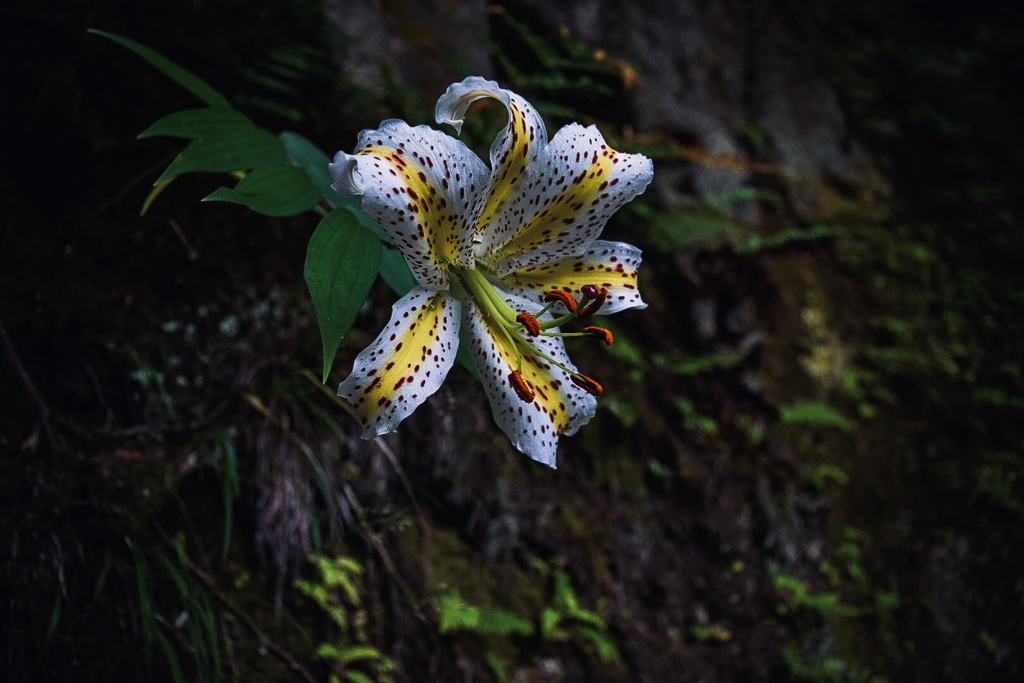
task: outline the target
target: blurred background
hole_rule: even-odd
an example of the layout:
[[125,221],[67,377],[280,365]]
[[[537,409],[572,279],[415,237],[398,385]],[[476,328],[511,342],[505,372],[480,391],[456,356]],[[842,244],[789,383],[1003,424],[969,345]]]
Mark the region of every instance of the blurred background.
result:
[[[932,3],[694,0],[544,2],[540,0],[195,0],[187,2],[15,1],[4,4],[0,268],[0,667],[5,681],[968,681],[1015,681],[1024,676],[1024,564],[1023,231],[1024,9],[1013,3],[979,2],[947,9]],[[386,320],[395,295],[380,282],[344,343],[327,386],[320,385],[320,336],[303,279],[304,254],[317,217],[269,218],[234,205],[198,201],[230,179],[213,174],[183,175],[139,214],[157,176],[185,145],[178,139],[135,139],[153,120],[200,103],[142,60],[87,28],[116,32],[150,47],[205,79],[262,127],[303,134],[331,155],[387,117],[432,124],[434,102],[449,84],[473,73],[493,78],[538,106],[552,133],[570,120],[597,125],[614,148],[654,158],[655,183],[613,218],[603,235],[644,249],[641,288],[650,307],[608,320],[618,340],[607,350],[569,343],[575,363],[606,386],[595,421],[560,445],[557,471],[517,454],[493,423],[478,382],[462,368],[392,436],[366,443],[333,389]],[[490,107],[468,125],[462,138],[483,151],[504,122]]]

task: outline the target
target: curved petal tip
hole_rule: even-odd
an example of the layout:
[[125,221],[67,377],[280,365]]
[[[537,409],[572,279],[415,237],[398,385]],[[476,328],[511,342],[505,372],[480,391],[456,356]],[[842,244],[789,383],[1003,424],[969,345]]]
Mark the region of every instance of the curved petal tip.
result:
[[338,152],[333,162],[329,164],[329,171],[334,182],[332,186],[340,195],[350,197],[363,195],[363,190],[358,178],[358,157],[344,152]]
[[478,76],[471,76],[458,83],[452,84],[438,100],[435,111],[435,118],[438,124],[449,124],[460,134],[466,112],[469,106],[478,99],[489,98],[501,100],[507,106],[510,100],[508,93],[495,82],[487,80]]

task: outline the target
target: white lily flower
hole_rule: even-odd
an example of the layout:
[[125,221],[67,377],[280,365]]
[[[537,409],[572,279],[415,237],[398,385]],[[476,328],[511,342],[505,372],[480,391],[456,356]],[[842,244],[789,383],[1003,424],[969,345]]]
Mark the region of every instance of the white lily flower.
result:
[[336,191],[347,196],[362,196],[362,207],[394,238],[418,284],[394,305],[390,322],[372,344],[357,356],[352,373],[340,384],[338,393],[352,404],[360,418],[365,439],[388,433],[439,388],[454,362],[461,332],[478,370],[498,425],[521,452],[554,468],[558,436],[573,434],[593,417],[601,385],[578,372],[569,359],[561,338],[568,336],[595,336],[611,344],[611,333],[595,326],[578,333],[559,332],[559,327],[579,317],[645,307],[636,286],[641,251],[628,244],[597,240],[610,215],[644,190],[653,177],[652,161],[641,155],[619,153],[608,147],[597,128],[570,124],[549,140],[541,117],[527,101],[491,81],[472,76],[449,87],[436,106],[436,120],[460,130],[468,105],[481,98],[497,99],[506,105],[509,121],[490,148],[490,168],[461,141],[426,126],[411,127],[399,120],[384,120],[379,129],[360,133],[355,154],[338,153],[330,167]]

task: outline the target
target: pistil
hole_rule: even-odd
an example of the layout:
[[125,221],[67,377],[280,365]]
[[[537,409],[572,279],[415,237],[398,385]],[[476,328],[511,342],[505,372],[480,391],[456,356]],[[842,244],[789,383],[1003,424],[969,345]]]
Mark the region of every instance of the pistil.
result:
[[[509,374],[509,384],[520,399],[528,403],[534,400],[535,392],[522,373],[523,355],[544,361],[564,371],[575,385],[597,397],[604,391],[599,383],[559,362],[530,342],[528,336],[570,337],[595,336],[610,345],[613,341],[613,335],[608,329],[589,325],[581,332],[555,332],[549,331],[578,318],[590,316],[599,310],[608,296],[607,289],[588,284],[581,288],[581,298],[578,303],[566,292],[554,290],[544,296],[547,305],[534,314],[513,309],[480,269],[453,269],[453,275],[482,311],[496,326],[516,354],[516,366]],[[547,320],[540,320],[556,303],[562,303],[569,312],[565,315]]]

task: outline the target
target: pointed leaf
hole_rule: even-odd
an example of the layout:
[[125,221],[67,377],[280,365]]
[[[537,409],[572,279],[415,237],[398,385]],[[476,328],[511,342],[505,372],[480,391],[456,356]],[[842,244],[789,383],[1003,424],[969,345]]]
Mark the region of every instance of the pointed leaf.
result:
[[327,380],[335,354],[342,339],[351,327],[359,310],[364,302],[377,273],[381,255],[380,241],[371,233],[362,227],[354,215],[346,209],[336,209],[322,220],[310,240],[305,267],[305,277],[317,315],[323,344],[323,382]]
[[374,647],[362,645],[354,645],[347,648],[341,653],[340,660],[343,664],[348,665],[354,662],[362,660],[379,660],[384,658],[381,652]]
[[249,118],[234,109],[218,108],[206,108],[175,112],[160,119],[136,137],[140,139],[158,136],[180,137],[194,140],[205,139],[220,134],[246,129],[252,129],[256,127]]
[[89,32],[106,38],[115,42],[130,50],[139,56],[200,99],[212,107],[223,108],[230,108],[229,102],[206,82],[154,51],[136,42],[118,35],[90,28]]
[[293,216],[312,209],[319,202],[320,194],[307,174],[303,169],[288,165],[257,168],[243,178],[235,188],[221,187],[203,199],[203,201],[225,201],[245,205],[253,210],[268,216]]
[[287,165],[287,158],[283,145],[275,136],[264,130],[255,128],[234,131],[191,143],[168,167],[153,185],[159,184],[170,178],[189,172],[222,172],[247,171],[262,166]]

